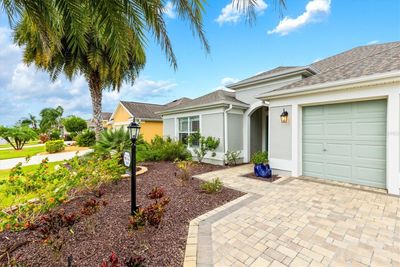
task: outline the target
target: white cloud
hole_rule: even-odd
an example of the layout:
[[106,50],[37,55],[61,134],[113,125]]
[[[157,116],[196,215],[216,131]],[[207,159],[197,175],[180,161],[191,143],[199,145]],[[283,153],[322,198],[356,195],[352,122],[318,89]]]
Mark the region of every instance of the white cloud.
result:
[[381,41],[377,40],[374,40],[367,43],[367,45],[370,45],[377,44]]
[[[225,23],[232,23],[234,24],[240,21],[244,14],[242,10],[239,10],[237,6],[231,0],[231,3],[227,4],[221,11],[220,15],[218,17],[215,21],[219,23],[219,25],[223,25]],[[262,0],[256,0],[256,8],[255,6],[256,11],[259,15],[262,14],[267,9],[268,5]]]
[[[35,65],[27,66],[22,61],[22,49],[12,44],[11,32],[8,28],[0,27],[0,120],[0,125],[12,125],[22,117],[26,116],[30,113],[37,115],[44,107],[55,107],[59,105],[63,106],[65,111],[64,116],[75,115],[90,119],[92,110],[90,96],[87,83],[83,76],[78,76],[71,81],[67,80],[62,74],[56,81],[52,82],[46,72],[36,69]],[[120,99],[131,101],[143,101],[163,103],[167,102],[174,88],[177,84],[170,81],[157,80],[144,77],[139,77],[133,86],[129,84],[124,84],[121,89],[121,93],[104,91],[103,96],[103,110],[112,112]]]
[[170,1],[168,1],[165,6],[164,8],[164,12],[168,18],[172,19],[176,18],[176,15],[175,8],[172,2]]
[[227,85],[235,83],[239,81],[238,79],[230,77],[225,77],[221,79],[220,83],[217,87],[212,90],[213,91],[222,89],[225,90],[231,90],[226,87]]
[[320,15],[329,14],[330,8],[331,0],[311,0],[306,6],[305,12],[296,18],[286,17],[279,22],[275,29],[268,31],[268,34],[272,34],[276,33],[282,35],[286,35],[291,32],[309,23],[317,21]]

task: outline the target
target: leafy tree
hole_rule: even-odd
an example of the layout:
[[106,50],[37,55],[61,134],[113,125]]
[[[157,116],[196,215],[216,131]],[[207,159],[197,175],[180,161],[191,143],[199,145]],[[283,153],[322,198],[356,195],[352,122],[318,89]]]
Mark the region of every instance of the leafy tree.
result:
[[21,150],[25,144],[25,143],[38,137],[36,132],[30,128],[25,126],[8,127],[0,126],[0,137],[4,139],[7,142],[16,150]]
[[62,120],[62,123],[67,131],[71,133],[79,133],[86,129],[87,129],[87,122],[83,119],[79,117],[75,116],[71,116]]
[[29,114],[29,117],[25,118],[24,117],[21,121],[21,125],[25,126],[29,126],[33,129],[36,130],[38,127],[38,121],[36,117],[37,116],[35,116],[31,114]]
[[45,108],[40,111],[40,115],[42,118],[40,122],[40,128],[42,132],[47,132],[52,129],[56,129],[60,130],[62,123],[61,125],[62,116],[64,111],[62,107],[60,106],[59,106],[55,108]]

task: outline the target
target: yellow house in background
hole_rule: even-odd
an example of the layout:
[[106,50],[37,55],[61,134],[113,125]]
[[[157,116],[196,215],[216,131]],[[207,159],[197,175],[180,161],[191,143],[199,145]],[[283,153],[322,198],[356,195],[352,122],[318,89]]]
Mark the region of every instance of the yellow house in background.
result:
[[180,104],[189,100],[191,100],[187,98],[182,98],[164,105],[136,102],[120,101],[115,110],[112,114],[105,128],[110,129],[118,129],[122,127],[126,129],[130,122],[131,123],[133,118],[140,122],[141,127],[140,132],[143,136],[145,141],[150,142],[156,135],[163,136],[163,126],[162,117],[156,113],[163,110]]

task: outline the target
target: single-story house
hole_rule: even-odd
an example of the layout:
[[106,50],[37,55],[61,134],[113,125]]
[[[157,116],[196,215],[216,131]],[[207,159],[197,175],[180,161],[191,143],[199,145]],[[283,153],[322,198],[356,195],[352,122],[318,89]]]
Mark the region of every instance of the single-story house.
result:
[[177,105],[184,103],[191,99],[186,98],[182,98],[171,102],[164,105],[136,102],[126,101],[120,101],[114,111],[111,115],[108,122],[108,129],[117,129],[122,127],[125,128],[131,123],[134,118],[140,122],[141,127],[140,132],[143,136],[145,141],[150,142],[156,135],[163,136],[163,124],[162,117],[155,113],[163,110],[167,108],[172,108]]
[[[102,124],[104,129],[106,129],[110,128],[109,121],[111,117],[112,113],[110,112],[101,112]],[[87,122],[88,124],[88,128],[93,130],[95,129],[95,125],[94,124],[93,119],[89,119]]]
[[400,42],[387,43],[357,47],[306,66],[291,66],[279,67],[227,86],[234,92],[220,90],[174,107],[161,111],[164,123],[163,129],[164,135],[182,140],[187,135],[199,130],[202,135],[217,137],[222,141],[215,157],[207,156],[209,162],[223,164],[225,160],[224,154],[228,151],[241,151],[242,162],[249,162],[252,153],[259,151],[268,151],[270,164],[273,169],[285,172],[295,177],[302,176],[309,176],[387,189],[389,193],[399,195],[400,175]]

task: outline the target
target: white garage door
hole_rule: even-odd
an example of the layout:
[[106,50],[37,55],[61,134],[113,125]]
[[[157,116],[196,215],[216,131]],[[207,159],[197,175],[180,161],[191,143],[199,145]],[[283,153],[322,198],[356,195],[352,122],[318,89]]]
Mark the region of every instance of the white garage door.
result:
[[368,101],[303,107],[303,175],[328,179],[382,188],[386,188],[386,100],[375,100]]

